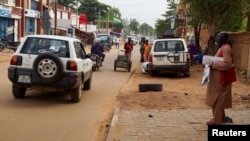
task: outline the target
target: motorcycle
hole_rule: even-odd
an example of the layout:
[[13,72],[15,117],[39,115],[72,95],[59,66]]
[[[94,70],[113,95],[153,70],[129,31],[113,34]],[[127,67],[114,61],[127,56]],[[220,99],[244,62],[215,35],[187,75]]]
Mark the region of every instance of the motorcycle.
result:
[[105,52],[109,52],[111,48],[109,47],[108,43],[102,43],[102,44],[104,51]]
[[17,47],[19,46],[21,42],[19,41],[14,42],[9,40],[7,37],[8,36],[4,36],[1,38],[0,45],[0,51],[3,51],[5,48],[10,49],[14,51],[16,51]]
[[94,54],[89,54],[90,59],[94,62],[93,63],[92,70],[95,71],[99,69],[100,66],[101,68],[102,61],[102,57],[98,56],[100,55]]

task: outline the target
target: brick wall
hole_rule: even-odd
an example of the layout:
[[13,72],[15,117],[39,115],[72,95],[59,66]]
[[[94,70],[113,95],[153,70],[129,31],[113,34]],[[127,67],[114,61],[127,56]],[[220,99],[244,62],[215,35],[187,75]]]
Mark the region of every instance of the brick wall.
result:
[[[233,41],[233,44],[234,60],[236,68],[242,70],[247,70],[248,68],[249,55],[250,41],[250,32],[235,32],[231,33],[227,33],[229,34],[229,39]],[[202,30],[201,33],[201,41],[200,39],[201,47],[203,48],[207,46],[207,42],[209,37],[206,35],[208,35],[207,30]]]
[[236,68],[240,69],[241,70],[247,70],[248,68],[249,55],[250,41],[250,32],[239,32],[235,33],[229,33],[229,39],[233,41],[233,45],[232,46],[234,54],[234,59]]

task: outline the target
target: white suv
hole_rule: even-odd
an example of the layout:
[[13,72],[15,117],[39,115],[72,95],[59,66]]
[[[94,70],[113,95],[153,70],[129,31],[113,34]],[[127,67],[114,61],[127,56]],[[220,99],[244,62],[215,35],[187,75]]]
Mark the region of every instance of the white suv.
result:
[[24,39],[14,54],[12,54],[10,60],[10,64],[8,68],[8,77],[12,84],[12,93],[15,98],[23,98],[25,95],[27,89],[35,89],[53,91],[60,92],[70,90],[68,91],[71,95],[71,101],[75,102],[79,102],[81,98],[82,89],[88,90],[91,88],[92,74],[92,68],[93,62],[89,58],[85,51],[84,46],[80,40],[74,38],[50,35],[27,35]]
[[173,71],[171,72],[181,73],[186,77],[190,77],[190,70],[189,72],[190,66],[190,57],[188,49],[185,40],[181,38],[161,38],[163,39],[158,39],[154,40],[154,42],[150,52],[149,59],[148,67],[148,71],[150,74],[154,74],[161,71],[162,72]]

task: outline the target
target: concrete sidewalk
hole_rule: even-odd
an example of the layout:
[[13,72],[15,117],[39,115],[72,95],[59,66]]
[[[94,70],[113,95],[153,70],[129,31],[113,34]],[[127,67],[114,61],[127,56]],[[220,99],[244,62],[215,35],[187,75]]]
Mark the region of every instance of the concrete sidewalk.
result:
[[[135,110],[130,110],[124,109],[117,107],[114,112],[109,132],[106,141],[207,141],[207,127],[205,124],[206,121],[210,119],[212,115],[211,110],[207,109],[194,109],[172,110],[141,110],[143,111]],[[226,115],[233,119],[233,124],[250,124],[250,108],[243,109],[230,109],[226,110]]]

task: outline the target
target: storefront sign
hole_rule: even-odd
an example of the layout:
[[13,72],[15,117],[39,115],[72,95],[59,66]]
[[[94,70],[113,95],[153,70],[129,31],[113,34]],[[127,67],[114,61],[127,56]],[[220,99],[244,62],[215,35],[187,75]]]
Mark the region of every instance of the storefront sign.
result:
[[6,7],[2,5],[0,5],[0,17],[5,17],[10,18],[11,16],[11,7]]
[[90,32],[88,33],[92,32],[96,32],[96,25],[90,25],[88,24],[86,28],[86,24],[80,24],[80,30],[86,32],[87,29],[87,32]]
[[87,15],[85,14],[80,14],[79,20],[79,24],[86,24],[87,22]]
[[17,19],[21,19],[22,11],[22,9],[20,8],[12,7],[12,13],[11,18]]
[[40,12],[38,11],[33,10],[29,9],[25,9],[25,16],[28,17],[36,18],[40,18]]

